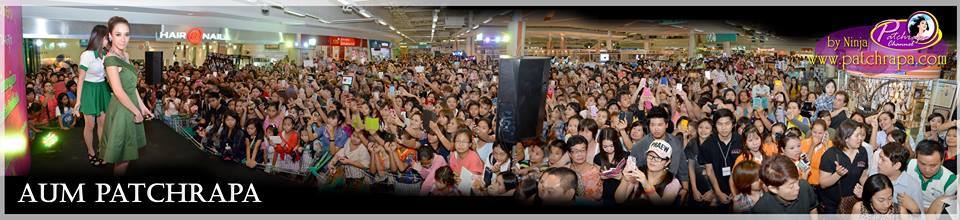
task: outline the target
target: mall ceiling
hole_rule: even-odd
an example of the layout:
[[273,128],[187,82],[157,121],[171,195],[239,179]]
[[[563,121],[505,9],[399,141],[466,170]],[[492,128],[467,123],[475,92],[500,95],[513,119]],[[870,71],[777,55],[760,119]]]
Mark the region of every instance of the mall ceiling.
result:
[[[59,0],[75,3],[70,6],[48,6],[35,10],[25,10],[25,16],[46,17],[51,19],[75,17],[82,20],[89,13],[107,15],[127,12],[146,23],[197,22],[207,26],[223,26],[232,28],[271,31],[280,31],[401,40],[409,42],[439,42],[467,37],[462,33],[475,27],[486,29],[505,29],[516,11],[526,22],[529,42],[542,42],[552,35],[556,41],[562,33],[565,37],[568,45],[607,39],[608,32],[613,39],[628,43],[653,38],[687,38],[691,32],[699,34],[714,33],[737,33],[741,38],[771,41],[812,41],[842,27],[871,24],[884,19],[904,17],[917,10],[927,10],[941,17],[942,27],[955,27],[956,8],[946,7],[791,7],[790,11],[769,7],[663,7],[659,6],[607,7],[481,7],[392,6],[389,2],[377,1],[378,6],[361,6],[366,0],[326,0],[330,6],[290,6],[268,0],[233,0],[235,6],[190,6],[168,5],[146,6],[120,6],[76,5],[74,0]],[[955,28],[943,28],[945,39],[955,39]]]

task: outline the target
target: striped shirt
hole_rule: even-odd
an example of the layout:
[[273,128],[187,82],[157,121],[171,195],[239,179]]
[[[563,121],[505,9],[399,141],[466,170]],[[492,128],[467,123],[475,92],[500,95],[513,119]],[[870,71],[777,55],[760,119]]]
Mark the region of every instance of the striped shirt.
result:
[[919,180],[922,199],[923,200],[921,205],[924,207],[929,207],[931,203],[941,196],[948,195],[956,195],[957,191],[956,181],[957,177],[955,174],[941,166],[938,172],[929,179],[925,179],[919,169],[916,159],[911,159],[907,167],[908,178],[915,178]]

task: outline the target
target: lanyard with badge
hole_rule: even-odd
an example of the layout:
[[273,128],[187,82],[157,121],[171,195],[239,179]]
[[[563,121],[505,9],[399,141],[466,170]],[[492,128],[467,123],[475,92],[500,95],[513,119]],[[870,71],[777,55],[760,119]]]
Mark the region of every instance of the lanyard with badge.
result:
[[[734,148],[732,146],[728,145],[726,151],[726,153],[722,155],[723,160],[724,164],[722,168],[722,175],[723,177],[727,177],[731,175],[731,168],[728,164],[728,157],[732,148]],[[722,141],[721,141],[718,136],[717,142],[718,150],[720,150],[720,152],[724,152],[722,145]]]

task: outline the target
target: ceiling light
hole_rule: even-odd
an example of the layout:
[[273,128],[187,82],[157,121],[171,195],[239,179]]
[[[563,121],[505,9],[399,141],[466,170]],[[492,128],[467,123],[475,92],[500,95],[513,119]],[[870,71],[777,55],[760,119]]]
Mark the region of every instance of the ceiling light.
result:
[[396,28],[392,27],[394,26],[389,26],[389,29],[396,31]]
[[336,1],[345,6],[353,5],[352,4],[350,1],[346,0],[338,0]]
[[366,18],[370,18],[373,16],[370,13],[365,10],[361,9],[357,9],[359,10],[357,12],[362,16]]
[[386,23],[381,19],[378,19],[377,22],[378,23],[385,26],[388,24]]
[[474,30],[479,28],[479,25],[475,25],[472,29],[474,29]]
[[295,16],[300,17],[305,17],[305,15],[304,14],[289,10],[286,10],[285,8],[284,13]]
[[482,22],[484,24],[486,24],[492,21],[493,19],[493,17],[491,17]]

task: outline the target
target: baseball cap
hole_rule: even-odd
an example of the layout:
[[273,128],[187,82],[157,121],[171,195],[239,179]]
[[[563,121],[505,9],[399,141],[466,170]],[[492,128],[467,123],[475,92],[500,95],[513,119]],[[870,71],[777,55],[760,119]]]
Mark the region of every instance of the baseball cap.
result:
[[666,159],[670,159],[670,158],[672,154],[672,149],[671,145],[667,142],[662,140],[655,140],[650,144],[648,149],[647,152],[654,152],[658,157]]

